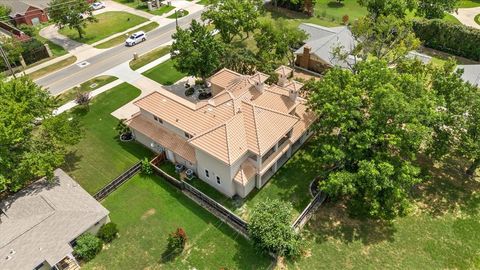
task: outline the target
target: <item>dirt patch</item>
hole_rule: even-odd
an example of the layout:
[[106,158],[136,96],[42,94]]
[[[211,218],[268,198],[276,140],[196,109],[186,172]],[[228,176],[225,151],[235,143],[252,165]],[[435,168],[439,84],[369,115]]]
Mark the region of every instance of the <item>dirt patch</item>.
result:
[[152,208],[148,210],[141,216],[141,220],[144,220],[153,215],[156,213],[156,209]]

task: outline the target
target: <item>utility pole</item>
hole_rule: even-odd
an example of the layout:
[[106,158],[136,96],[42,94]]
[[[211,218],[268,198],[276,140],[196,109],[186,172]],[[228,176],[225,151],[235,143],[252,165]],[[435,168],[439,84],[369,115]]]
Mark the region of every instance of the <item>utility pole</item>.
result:
[[176,27],[178,30],[178,16],[176,8],[175,11],[175,15],[176,23]]
[[9,62],[7,55],[4,50],[2,46],[1,45],[0,43],[0,53],[2,57],[3,58],[6,65],[10,72],[14,79],[15,78],[16,78],[15,74]]

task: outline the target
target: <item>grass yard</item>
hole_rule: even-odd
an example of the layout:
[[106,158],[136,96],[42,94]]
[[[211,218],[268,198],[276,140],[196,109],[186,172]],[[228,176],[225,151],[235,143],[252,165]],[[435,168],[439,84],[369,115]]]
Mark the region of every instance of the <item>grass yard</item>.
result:
[[164,46],[166,47],[161,47],[153,50],[145,54],[141,55],[135,60],[130,60],[129,65],[132,70],[136,70],[157,59],[169,53],[171,47],[169,46]]
[[480,25],[480,14],[476,15],[474,19],[476,23]]
[[148,11],[149,13],[160,16],[171,11],[175,9],[175,7],[171,5],[169,5],[171,6],[165,5],[157,9],[152,11]]
[[138,0],[113,0],[116,2],[129,6],[129,7],[144,11],[150,13],[154,15],[158,15],[159,16],[164,14],[167,13],[175,8],[174,6],[163,5],[158,9],[151,11],[149,10],[147,5],[144,1]]
[[75,146],[71,149],[72,153],[67,156],[63,169],[71,176],[85,189],[90,193],[93,194],[106,184],[136,163],[142,158],[147,157],[151,157],[152,153],[146,148],[135,142],[120,142],[115,129],[119,121],[110,114],[122,106],[140,95],[140,90],[126,83],[124,83],[94,98],[89,106],[89,110],[75,109],[71,112],[73,117],[78,118],[85,132],[84,138]]
[[174,19],[183,17],[188,15],[190,13],[186,10],[177,10],[177,12],[175,13],[173,13],[166,18]]
[[479,7],[480,5],[480,0],[460,0],[457,6],[459,8],[468,8]]
[[[84,265],[82,269],[267,269],[271,261],[269,257],[257,253],[249,242],[215,217],[192,201],[178,190],[159,177],[137,175],[132,179],[106,198],[103,203],[110,212],[111,220],[118,225],[120,237],[115,240],[92,261]],[[179,227],[183,227],[188,237],[186,250],[177,257],[166,257],[167,235]]]
[[71,56],[64,59],[62,60],[53,64],[47,66],[36,71],[32,72],[27,75],[28,76],[33,80],[40,78],[48,74],[61,69],[70,65],[76,62],[77,58],[75,56]]
[[143,73],[145,76],[163,85],[171,85],[186,76],[186,74],[179,72],[174,66],[174,60],[170,59]]
[[34,38],[41,42],[41,43],[48,44],[50,49],[51,49],[52,54],[56,57],[61,56],[66,54],[67,52],[62,46],[58,45],[47,39],[41,36],[39,33],[41,29],[49,25],[50,24],[42,24],[33,28],[35,29],[34,33]]
[[116,80],[117,78],[113,76],[103,75],[102,75],[89,80],[81,84],[80,85],[66,91],[57,96],[56,96],[58,103],[59,107],[60,106],[70,101],[75,99],[79,93],[83,93],[90,92],[99,88],[107,84]]
[[141,27],[136,28],[131,31],[130,31],[124,35],[121,35],[106,41],[95,46],[95,48],[102,49],[110,48],[124,43],[128,36],[135,32],[140,31],[148,32],[158,27],[160,25],[156,22],[152,22],[148,24]]
[[78,33],[75,29],[64,28],[59,31],[61,34],[79,42],[89,44],[99,41],[114,34],[121,32],[136,26],[147,21],[147,19],[130,13],[124,12],[112,11],[99,14],[95,16],[98,20],[98,22],[92,23],[87,23],[87,27],[85,28],[85,32],[86,32],[82,38],[79,38]]
[[480,263],[480,183],[479,179],[467,179],[459,165],[451,161],[442,167],[434,166],[425,161],[426,166],[430,168],[432,177],[415,189],[413,193],[416,207],[412,214],[406,217],[396,219],[393,223],[356,220],[349,218],[342,203],[331,202],[322,206],[306,228],[305,232],[310,254],[290,267],[294,269],[480,269]]

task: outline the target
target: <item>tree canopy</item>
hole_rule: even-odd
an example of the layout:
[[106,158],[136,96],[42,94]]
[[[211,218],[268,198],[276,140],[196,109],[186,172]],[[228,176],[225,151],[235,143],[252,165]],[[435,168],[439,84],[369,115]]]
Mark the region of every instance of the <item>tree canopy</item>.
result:
[[313,125],[317,132],[316,143],[321,166],[335,168],[320,184],[320,188],[331,196],[345,198],[352,213],[373,217],[390,218],[407,213],[409,205],[409,189],[421,181],[419,167],[416,163],[416,156],[432,139],[433,130],[432,125],[437,118],[436,97],[427,87],[426,70],[415,68],[422,63],[406,65],[403,70],[391,69],[384,61],[372,60],[357,64],[356,73],[336,68],[329,71],[322,81],[309,83],[309,106],[317,115],[319,120]]
[[186,73],[191,76],[199,77],[205,80],[209,76],[220,67],[223,48],[222,42],[217,39],[206,26],[194,20],[193,20],[190,27],[187,29],[177,29],[177,32],[172,35],[173,41],[171,49],[172,58],[175,60],[175,67],[180,71]]
[[357,0],[362,6],[366,7],[372,18],[375,19],[383,15],[383,16],[392,15],[398,18],[405,18],[409,12],[416,12],[417,15],[425,17],[429,19],[436,18],[443,18],[446,12],[453,12],[456,8],[458,0]]
[[215,0],[202,15],[202,19],[209,20],[214,24],[220,35],[225,43],[229,43],[236,37],[241,39],[248,38],[250,33],[256,29],[258,25],[258,19],[261,13],[263,5],[263,0]]
[[296,233],[290,225],[292,220],[292,205],[278,200],[267,200],[261,202],[253,207],[248,230],[253,241],[256,247],[265,252],[272,252],[278,255],[293,258],[300,256],[302,251],[301,239],[300,235]]
[[85,29],[87,22],[96,22],[97,20],[93,15],[93,9],[90,4],[86,1],[75,1],[73,2],[69,0],[51,0],[49,4],[48,10],[49,18],[60,28],[68,27],[71,29],[76,29],[81,39],[85,33]]
[[76,143],[81,136],[77,121],[67,119],[66,115],[54,117],[51,112],[55,107],[55,101],[47,92],[26,77],[0,81],[0,128],[0,191],[16,191],[31,181],[44,176],[52,179],[54,169],[61,165],[67,152],[67,146]]

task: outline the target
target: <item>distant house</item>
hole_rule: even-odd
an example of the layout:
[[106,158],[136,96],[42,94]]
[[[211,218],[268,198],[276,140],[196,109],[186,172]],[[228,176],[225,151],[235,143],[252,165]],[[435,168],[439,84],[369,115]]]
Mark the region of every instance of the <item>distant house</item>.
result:
[[191,102],[165,90],[156,91],[138,100],[134,103],[141,111],[128,121],[128,125],[132,130],[136,140],[158,153],[164,154],[167,159],[174,163],[182,164],[196,173],[199,178],[229,197],[236,196],[245,197],[255,188],[262,188],[271,177],[293,154],[308,138],[312,133],[309,128],[315,118],[315,114],[307,109],[306,100],[300,97],[301,83],[290,80],[293,70],[282,65],[276,72],[279,77],[278,83],[270,85],[266,83],[268,75],[258,72],[253,75],[243,75],[224,68],[209,79],[213,96],[209,101]]
[[[335,48],[341,48],[342,52],[351,52],[355,47],[356,43],[352,33],[347,26],[333,27],[331,28],[309,23],[303,23],[298,27],[307,33],[309,37],[305,42],[305,44],[296,50],[296,66],[318,73],[322,73],[331,67],[338,66],[344,68],[350,68],[357,61],[361,60],[349,54],[345,59],[340,60],[334,53]],[[409,58],[415,58],[425,63],[431,62],[431,57],[417,52],[412,51],[406,56]]]
[[0,4],[11,8],[10,18],[13,20],[16,25],[22,24],[35,25],[44,22],[48,22],[48,16],[46,10],[50,1],[51,0],[0,0]]
[[78,265],[72,255],[73,248],[76,238],[85,232],[96,233],[101,226],[109,221],[109,212],[98,202],[63,171],[57,168],[53,183],[43,179],[36,182],[27,188],[0,202],[0,269],[5,270],[30,269],[56,269],[60,270],[69,269],[78,269]]

